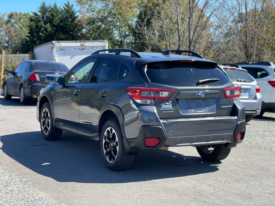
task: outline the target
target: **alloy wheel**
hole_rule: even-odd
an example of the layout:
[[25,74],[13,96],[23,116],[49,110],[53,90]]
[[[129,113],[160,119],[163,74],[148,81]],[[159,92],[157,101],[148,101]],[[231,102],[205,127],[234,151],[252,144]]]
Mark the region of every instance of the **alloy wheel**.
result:
[[113,127],[108,127],[105,131],[103,137],[103,149],[104,155],[106,159],[109,163],[114,163],[118,156],[119,148],[119,144],[117,134]]
[[41,114],[41,128],[44,134],[47,135],[48,135],[50,131],[51,123],[50,113],[48,109],[46,108],[44,108]]

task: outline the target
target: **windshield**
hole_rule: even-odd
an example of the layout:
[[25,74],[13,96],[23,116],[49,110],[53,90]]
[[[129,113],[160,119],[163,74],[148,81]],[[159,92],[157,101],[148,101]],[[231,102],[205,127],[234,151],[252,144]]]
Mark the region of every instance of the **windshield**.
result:
[[33,67],[35,71],[49,71],[66,72],[70,70],[65,66],[65,65],[57,63],[51,62],[35,62],[34,64],[33,62]]
[[153,83],[164,84],[174,86],[196,86],[199,81],[209,79],[218,79],[218,81],[210,81],[204,84],[197,86],[216,86],[223,85],[230,82],[227,76],[219,69],[215,63],[203,62],[193,62],[189,63],[185,62],[176,61],[174,62],[165,62],[151,63],[147,65],[147,69],[146,73],[149,79]]
[[225,71],[233,82],[253,82],[254,80],[254,78],[246,72],[245,71],[237,70],[225,70]]

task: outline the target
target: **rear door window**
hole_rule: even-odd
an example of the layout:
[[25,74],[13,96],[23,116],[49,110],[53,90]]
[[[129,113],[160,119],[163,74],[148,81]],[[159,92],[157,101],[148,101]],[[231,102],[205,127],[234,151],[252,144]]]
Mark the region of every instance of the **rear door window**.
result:
[[269,75],[266,70],[262,69],[263,68],[249,67],[242,67],[247,70],[250,75],[255,78],[263,78],[268,76]]
[[91,82],[96,83],[108,82],[110,79],[114,69],[116,66],[117,62],[113,61],[114,60],[105,59],[101,59],[98,65],[97,66],[95,71],[91,79]]
[[201,80],[210,79],[220,79],[218,81],[200,85],[202,86],[206,85],[209,86],[215,86],[222,85],[226,84],[230,82],[229,78],[219,69],[217,68],[217,64],[209,62],[195,62],[189,63],[176,61],[174,62],[167,62],[149,63],[147,66],[146,73],[150,81],[153,83],[175,86],[196,86],[197,82]]
[[252,76],[245,71],[237,70],[229,70],[225,69],[225,71],[233,82],[253,82],[254,80]]
[[65,65],[52,62],[35,62],[34,64],[33,62],[33,67],[35,71],[49,71],[64,72],[68,72],[69,70]]

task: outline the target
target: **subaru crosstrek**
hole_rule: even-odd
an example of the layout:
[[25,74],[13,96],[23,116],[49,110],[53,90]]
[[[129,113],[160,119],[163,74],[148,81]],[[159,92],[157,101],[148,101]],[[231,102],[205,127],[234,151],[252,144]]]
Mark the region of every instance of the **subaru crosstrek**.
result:
[[[100,151],[106,165],[109,169],[117,171],[127,169],[132,163],[135,156],[139,151],[159,149],[163,147],[194,146],[202,158],[208,161],[219,161],[225,159],[233,148],[244,139],[246,125],[244,105],[238,100],[241,94],[241,88],[234,86],[223,70],[218,67],[217,63],[202,58],[193,52],[189,52],[194,56],[182,56],[180,50],[173,54],[169,50],[162,53],[138,53],[132,50],[124,49],[110,49],[97,51],[77,64],[64,76],[59,76],[46,88],[42,91],[37,104],[37,118],[40,123],[43,137],[47,140],[56,140],[60,138],[63,130],[87,136],[100,141]],[[107,51],[116,53],[101,53]]]

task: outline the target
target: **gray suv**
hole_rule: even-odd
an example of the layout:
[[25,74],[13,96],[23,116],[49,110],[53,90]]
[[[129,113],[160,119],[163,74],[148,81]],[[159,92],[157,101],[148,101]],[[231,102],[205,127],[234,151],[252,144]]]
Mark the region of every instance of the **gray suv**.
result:
[[162,53],[140,53],[127,49],[110,49],[97,51],[77,64],[64,76],[55,77],[55,81],[42,91],[37,103],[37,118],[40,123],[42,136],[47,140],[56,140],[60,138],[63,130],[83,135],[100,141],[100,149],[102,158],[109,169],[117,171],[129,168],[138,152],[144,150],[155,150],[164,147],[191,146],[195,147],[202,158],[208,161],[219,161],[225,159],[229,154],[232,148],[244,140],[246,126],[244,105],[238,100],[241,94],[241,88],[234,86],[223,70],[218,67],[217,63],[202,58],[194,52],[189,52],[192,56],[182,56],[182,51],[166,51]]

